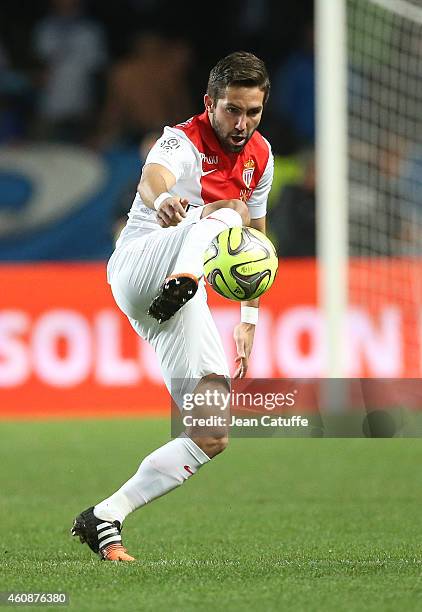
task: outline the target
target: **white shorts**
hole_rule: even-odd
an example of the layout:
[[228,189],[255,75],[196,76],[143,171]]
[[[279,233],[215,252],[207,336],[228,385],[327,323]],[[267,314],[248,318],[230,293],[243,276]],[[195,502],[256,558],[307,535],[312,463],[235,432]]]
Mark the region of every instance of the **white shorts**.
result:
[[229,377],[229,369],[220,337],[208,306],[204,280],[201,280],[196,295],[169,320],[160,324],[146,313],[164,280],[173,270],[177,257],[185,239],[193,224],[189,224],[152,232],[142,237],[133,240],[115,250],[109,261],[108,268],[108,276],[114,298],[118,306],[127,316],[131,324],[139,336],[148,341],[154,348],[158,357],[165,383],[174,400],[180,405],[180,394],[192,393],[200,378],[209,374],[215,374]]

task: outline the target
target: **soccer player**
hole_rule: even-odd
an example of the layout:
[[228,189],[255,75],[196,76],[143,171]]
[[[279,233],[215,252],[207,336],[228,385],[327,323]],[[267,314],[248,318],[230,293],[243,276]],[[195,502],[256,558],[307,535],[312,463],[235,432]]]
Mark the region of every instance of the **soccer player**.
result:
[[[120,236],[107,267],[108,279],[115,299],[137,333],[154,347],[160,362],[165,383],[178,405],[185,394],[193,392],[215,397],[228,396],[229,369],[220,338],[207,304],[203,277],[203,254],[211,240],[226,228],[248,225],[264,232],[267,199],[273,176],[273,158],[269,143],[257,130],[271,86],[263,60],[248,52],[235,52],[220,60],[210,72],[203,113],[173,127],[167,127],[148,154],[127,223]],[[76,517],[71,532],[105,560],[133,561],[122,545],[121,532],[123,522],[128,514],[179,486],[227,446],[227,428],[218,426],[208,434],[193,426],[144,458],[135,474],[112,495]],[[240,320],[233,333],[237,352],[235,377],[245,377],[258,317],[258,300],[241,305]],[[204,414],[204,408],[197,407],[198,414]]]

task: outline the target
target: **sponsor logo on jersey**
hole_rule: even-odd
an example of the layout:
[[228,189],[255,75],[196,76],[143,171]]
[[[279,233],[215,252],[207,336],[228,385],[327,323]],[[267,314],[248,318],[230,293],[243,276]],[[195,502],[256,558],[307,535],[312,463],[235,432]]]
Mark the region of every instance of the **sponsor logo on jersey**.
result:
[[239,195],[239,199],[246,203],[246,202],[250,197],[252,194],[253,189],[241,189]]
[[202,163],[205,163],[209,165],[217,165],[219,161],[219,159],[217,155],[207,155],[201,152],[200,153]]
[[244,167],[242,175],[243,180],[247,188],[249,189],[252,179],[255,168],[255,163],[252,159],[248,159],[244,164]]
[[160,147],[164,149],[165,150],[171,150],[176,149],[180,147],[180,141],[178,138],[174,137],[170,137],[165,139],[160,142]]

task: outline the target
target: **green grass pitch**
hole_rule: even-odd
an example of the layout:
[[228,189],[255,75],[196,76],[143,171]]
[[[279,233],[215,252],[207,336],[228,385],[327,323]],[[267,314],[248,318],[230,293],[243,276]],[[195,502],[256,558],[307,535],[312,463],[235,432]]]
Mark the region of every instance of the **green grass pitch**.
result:
[[81,510],[108,495],[133,473],[142,457],[167,440],[169,428],[167,420],[125,420],[13,423],[1,423],[0,472],[0,515],[1,519],[0,590],[67,592],[70,597],[69,611],[216,610],[375,611],[421,610],[422,606],[421,524],[422,506],[422,439],[369,440],[359,439],[234,439],[229,449],[182,487],[127,518],[123,532],[125,544],[138,561],[132,564],[103,563],[69,534],[73,518]]

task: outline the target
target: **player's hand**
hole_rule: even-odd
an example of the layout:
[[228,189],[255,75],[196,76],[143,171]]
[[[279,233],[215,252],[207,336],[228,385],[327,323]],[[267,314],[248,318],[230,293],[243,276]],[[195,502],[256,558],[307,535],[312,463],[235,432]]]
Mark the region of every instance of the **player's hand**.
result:
[[247,323],[239,323],[234,330],[234,338],[236,346],[237,355],[235,359],[237,366],[233,378],[244,378],[246,374],[248,367],[249,356],[250,356],[252,349],[255,331],[255,325]]
[[166,228],[164,227],[177,226],[186,216],[186,210],[185,210],[189,203],[187,199],[178,197],[171,197],[163,201],[159,207],[157,213],[157,219],[160,226]]

